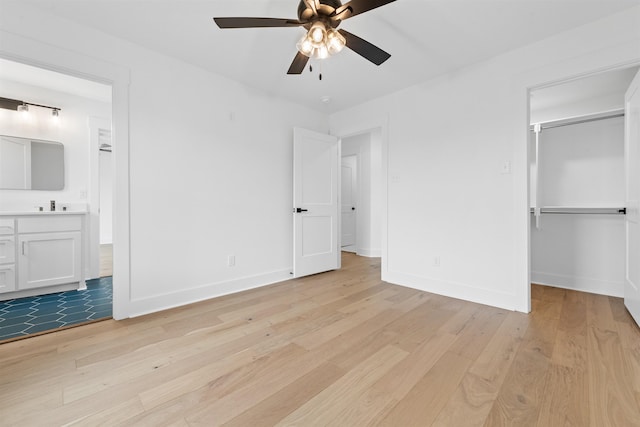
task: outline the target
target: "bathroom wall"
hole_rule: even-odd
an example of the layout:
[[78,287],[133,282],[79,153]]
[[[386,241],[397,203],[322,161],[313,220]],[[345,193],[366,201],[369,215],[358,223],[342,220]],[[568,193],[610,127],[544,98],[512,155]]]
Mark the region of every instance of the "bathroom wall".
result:
[[103,117],[110,120],[111,112],[110,104],[44,88],[6,80],[0,80],[0,96],[8,98],[22,100],[30,103],[54,106],[61,108],[59,119],[55,122],[49,109],[32,107],[26,116],[16,111],[0,109],[0,134],[60,142],[65,146],[65,185],[63,191],[9,190],[0,190],[0,211],[28,210],[36,210],[39,205],[48,209],[50,200],[55,200],[59,206],[66,204],[76,207],[81,207],[87,203],[90,171],[89,152],[90,154],[88,119],[92,116]]

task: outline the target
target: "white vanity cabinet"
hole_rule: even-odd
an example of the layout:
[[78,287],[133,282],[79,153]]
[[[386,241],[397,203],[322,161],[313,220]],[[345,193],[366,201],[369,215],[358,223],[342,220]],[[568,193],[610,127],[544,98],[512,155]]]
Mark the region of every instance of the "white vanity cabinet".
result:
[[[11,218],[4,216],[0,218],[0,234],[0,247],[0,299],[13,298],[85,287],[84,276],[83,236],[85,213],[40,213],[29,215],[17,215]],[[8,224],[14,224],[13,230],[9,230]]]
[[75,282],[80,282],[81,278],[82,246],[81,232],[82,228],[82,218],[78,216],[57,216],[53,217],[32,217],[18,218],[18,249],[19,253],[18,289],[29,289]]
[[16,272],[15,255],[16,251],[15,240],[15,220],[13,219],[0,218],[0,293],[7,292],[11,292],[16,290]]

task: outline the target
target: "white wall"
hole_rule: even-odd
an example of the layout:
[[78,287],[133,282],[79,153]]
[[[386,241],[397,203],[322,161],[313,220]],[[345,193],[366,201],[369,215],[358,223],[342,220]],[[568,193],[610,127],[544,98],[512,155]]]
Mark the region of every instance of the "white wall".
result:
[[624,119],[619,117],[543,130],[539,137],[539,152],[540,160],[538,168],[541,206],[566,206],[609,207],[624,206]]
[[590,114],[601,113],[625,108],[623,104],[620,100],[624,100],[624,91],[621,92],[613,92],[609,94],[597,97],[593,97],[588,99],[573,103],[566,103],[560,104],[544,109],[531,111],[531,123],[543,123],[551,121],[559,120],[583,116]]
[[[543,130],[540,135],[540,196],[541,206],[588,207],[624,207],[624,118],[609,119]],[[624,252],[625,248],[624,217],[620,215],[570,215],[547,214],[541,216],[539,230],[533,225],[531,231],[531,265],[533,282],[607,295],[622,296],[624,289]]]
[[[370,126],[371,117],[388,118],[387,137],[384,148],[388,193],[386,197],[386,236],[383,240],[388,257],[383,273],[384,280],[459,298],[522,311],[529,311],[529,224],[527,140],[528,128],[528,89],[592,71],[640,60],[640,8],[635,8],[534,44],[331,116],[331,129],[339,134],[353,128]],[[511,171],[503,174],[506,161]],[[437,267],[434,258],[441,260]]]
[[342,138],[342,155],[358,155],[358,200],[356,241],[356,254],[364,256],[381,257],[381,243],[380,232],[382,225],[380,220],[381,198],[381,187],[380,183],[381,177],[381,143],[378,130],[373,131]]
[[109,104],[43,88],[0,79],[0,91],[3,97],[18,99],[37,104],[57,106],[62,109],[58,123],[52,120],[51,110],[31,107],[26,121],[17,111],[0,109],[0,134],[61,142],[65,150],[65,185],[62,191],[11,190],[0,190],[0,210],[7,211],[37,210],[38,205],[48,210],[50,200],[55,200],[59,208],[63,205],[78,206],[86,205],[89,186],[89,137],[88,118],[93,115],[109,118],[111,113]]
[[[327,132],[327,116],[316,111],[273,98],[244,85],[118,39],[44,13],[37,9],[12,2],[3,8],[0,24],[2,30],[66,50],[75,58],[85,55],[87,64],[95,57],[129,70],[130,80],[128,102],[128,145],[116,139],[120,129],[116,120],[114,147],[128,151],[129,165],[116,161],[116,180],[128,173],[130,198],[130,241],[119,247],[114,239],[114,258],[130,249],[130,289],[116,292],[127,301],[119,317],[149,312],[288,278],[292,262],[292,129],[296,126]],[[236,267],[226,267],[227,256],[233,254],[236,258]],[[36,62],[47,56],[44,48],[32,60]],[[9,50],[13,38],[4,38],[5,50]],[[117,269],[113,277],[118,287]]]
[[113,241],[112,231],[113,215],[113,200],[112,157],[112,153],[100,151],[99,156],[99,176],[100,222],[100,229],[99,233],[100,237],[100,244],[111,244]]

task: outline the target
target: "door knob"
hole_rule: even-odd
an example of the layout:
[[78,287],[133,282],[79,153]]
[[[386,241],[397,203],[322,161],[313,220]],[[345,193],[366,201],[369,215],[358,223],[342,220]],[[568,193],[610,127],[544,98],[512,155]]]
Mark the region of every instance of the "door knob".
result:
[[307,209],[297,208],[296,208],[295,212],[298,213],[305,212],[309,211]]
[[352,207],[351,210],[354,211],[355,211],[355,207]]

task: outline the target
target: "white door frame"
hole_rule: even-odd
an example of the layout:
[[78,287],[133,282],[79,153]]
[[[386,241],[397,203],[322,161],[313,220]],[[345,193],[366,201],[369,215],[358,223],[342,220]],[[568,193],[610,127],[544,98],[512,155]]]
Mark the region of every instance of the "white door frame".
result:
[[114,164],[113,213],[113,318],[118,320],[129,317],[130,296],[130,226],[129,183],[129,92],[130,72],[128,68],[60,47],[0,30],[0,58],[58,72],[83,79],[111,85],[112,89],[112,138],[114,142],[113,160]]

